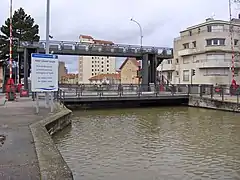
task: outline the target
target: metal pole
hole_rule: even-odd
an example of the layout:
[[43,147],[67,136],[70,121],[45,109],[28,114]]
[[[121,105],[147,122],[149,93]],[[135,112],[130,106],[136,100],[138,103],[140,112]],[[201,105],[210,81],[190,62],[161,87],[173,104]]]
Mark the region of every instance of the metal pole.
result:
[[11,80],[12,78],[12,53],[13,55],[12,48],[13,44],[12,40],[13,42],[12,29],[12,0],[10,0],[10,37],[9,52],[9,75]]
[[[130,20],[137,24],[139,26],[140,32],[140,51],[142,54],[142,49],[143,39],[142,28],[139,22],[138,22],[132,18]],[[138,81],[140,85],[140,77],[138,77],[139,78]],[[142,61],[143,61],[143,60],[142,59]],[[139,67],[139,69],[140,69],[140,68]]]
[[139,22],[138,22],[132,18],[131,17],[131,21],[135,22],[139,27],[140,31],[140,38],[141,52],[142,50],[143,39],[142,28]]
[[[18,84],[21,83],[20,80],[20,66],[19,68],[20,60],[20,55],[18,52],[18,57],[17,70],[17,81],[14,83]],[[20,46],[20,41],[18,38],[18,49]]]
[[[50,20],[50,0],[47,0],[46,9],[46,45],[45,54],[49,54],[49,36]],[[45,93],[45,96],[46,108],[50,107],[49,106],[49,93],[47,93],[49,92]]]
[[49,54],[49,36],[50,22],[50,0],[47,0],[46,13],[46,48],[45,53],[48,54]]

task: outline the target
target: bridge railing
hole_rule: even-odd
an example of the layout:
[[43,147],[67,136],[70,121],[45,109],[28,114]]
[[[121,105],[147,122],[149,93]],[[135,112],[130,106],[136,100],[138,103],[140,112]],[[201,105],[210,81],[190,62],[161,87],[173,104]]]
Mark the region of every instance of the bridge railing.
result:
[[134,97],[139,96],[137,97],[156,96],[165,96],[184,95],[188,95],[189,93],[194,94],[199,94],[200,90],[198,90],[200,86],[196,86],[196,87],[183,84],[179,85],[167,85],[152,84],[148,85],[136,84],[108,84],[104,85],[90,84],[81,84],[77,85],[59,85],[58,99],[73,98],[83,98],[100,97],[98,98],[107,97],[130,97],[128,96]]
[[227,86],[201,85],[196,84],[192,85],[187,84],[167,85],[168,84],[163,85],[155,84],[146,85],[130,84],[122,84],[100,85],[90,84],[68,85],[59,85],[59,90],[56,95],[56,98],[61,101],[67,98],[89,98],[93,97],[97,98],[112,97],[140,97],[145,96],[143,97],[149,96],[154,97],[163,96],[190,95],[194,95],[199,96],[205,98],[215,99],[221,101],[228,101],[239,104],[240,91],[240,87],[235,88]]

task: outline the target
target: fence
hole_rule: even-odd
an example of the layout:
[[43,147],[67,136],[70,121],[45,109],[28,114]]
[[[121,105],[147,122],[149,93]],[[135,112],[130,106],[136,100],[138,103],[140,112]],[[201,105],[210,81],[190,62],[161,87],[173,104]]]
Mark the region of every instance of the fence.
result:
[[71,98],[92,97],[114,97],[139,96],[161,96],[165,95],[172,96],[181,95],[198,94],[199,96],[200,90],[199,85],[183,85],[185,84],[177,85],[161,85],[157,84],[141,85],[132,84],[104,85],[82,84],[80,85],[70,85],[59,89],[57,97],[60,99]]
[[227,101],[232,102],[239,104],[240,88],[240,87],[235,88],[231,87],[220,86],[206,85],[208,86],[201,85],[200,88],[200,94],[199,92],[200,97],[206,97],[212,99],[223,101]]

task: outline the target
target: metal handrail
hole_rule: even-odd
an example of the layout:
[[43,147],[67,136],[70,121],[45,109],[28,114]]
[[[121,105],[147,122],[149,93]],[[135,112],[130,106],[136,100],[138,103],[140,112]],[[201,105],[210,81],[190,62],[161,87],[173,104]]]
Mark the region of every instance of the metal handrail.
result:
[[[234,100],[239,104],[240,88],[234,89],[233,87],[209,85],[197,85],[199,84],[191,85],[187,84],[169,85],[164,84],[164,91],[162,91],[159,84],[149,85],[138,85],[128,84],[124,85],[124,84],[115,85],[114,88],[107,89],[105,85],[98,85],[82,84],[77,86],[69,88],[65,90],[60,88],[59,90],[58,97],[59,101],[63,103],[65,99],[69,98],[69,95],[66,93],[72,93],[71,98],[101,98],[116,97],[120,98],[129,97],[140,97],[138,98],[149,96],[153,97],[157,97],[167,95],[175,96],[180,95],[196,95],[201,97],[205,97],[219,100],[224,101],[230,98]],[[88,94],[93,92],[95,93],[94,95]],[[115,94],[108,94],[112,92],[115,92]]]

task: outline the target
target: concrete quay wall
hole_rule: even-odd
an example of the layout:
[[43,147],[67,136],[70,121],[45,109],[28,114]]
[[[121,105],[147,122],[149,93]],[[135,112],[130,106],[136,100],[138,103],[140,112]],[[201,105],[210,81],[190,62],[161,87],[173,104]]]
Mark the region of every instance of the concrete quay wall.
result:
[[211,109],[221,110],[225,111],[238,112],[240,113],[240,104],[232,101],[223,101],[219,98],[213,99],[209,97],[191,96],[190,95],[188,105],[192,107],[199,107]]
[[73,180],[73,176],[72,172],[63,158],[61,154],[56,146],[53,141],[51,137],[53,135],[67,126],[71,124],[70,118],[72,111],[64,107],[62,107],[55,113],[40,121],[30,125],[30,127],[33,137],[35,145],[37,157],[39,162],[41,180]]

